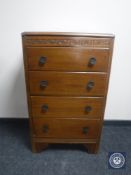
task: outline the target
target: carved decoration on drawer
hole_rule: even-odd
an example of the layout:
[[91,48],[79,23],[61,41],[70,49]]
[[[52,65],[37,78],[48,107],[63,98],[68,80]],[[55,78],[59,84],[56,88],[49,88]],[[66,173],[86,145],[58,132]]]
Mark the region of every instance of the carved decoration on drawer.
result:
[[78,38],[72,39],[48,39],[44,38],[42,39],[36,38],[38,39],[34,38],[35,39],[31,38],[26,38],[26,45],[37,45],[52,46],[78,46],[91,47],[95,48],[93,47],[99,47],[97,48],[103,47],[107,48],[110,47],[110,43],[109,39],[95,39],[91,38],[93,39],[85,38],[80,38],[76,39]]

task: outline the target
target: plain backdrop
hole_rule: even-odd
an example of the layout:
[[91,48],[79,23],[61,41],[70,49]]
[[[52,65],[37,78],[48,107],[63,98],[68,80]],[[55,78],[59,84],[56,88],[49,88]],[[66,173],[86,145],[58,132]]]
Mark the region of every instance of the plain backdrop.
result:
[[28,117],[25,86],[22,50],[21,37],[21,32],[26,31],[46,31],[75,32],[98,33],[112,33],[116,35],[115,41],[113,59],[110,80],[107,102],[105,115],[105,119],[126,120],[131,120],[131,7],[131,0],[121,0],[117,1],[111,0],[50,0],[15,0],[11,1],[7,0],[0,0],[0,117],[14,118],[19,118]]

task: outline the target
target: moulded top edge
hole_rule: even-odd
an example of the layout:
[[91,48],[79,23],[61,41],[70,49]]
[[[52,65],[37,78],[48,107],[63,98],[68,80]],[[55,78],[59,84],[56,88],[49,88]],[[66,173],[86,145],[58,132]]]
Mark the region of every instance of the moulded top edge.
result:
[[20,34],[23,36],[82,36],[95,37],[99,37],[97,38],[102,37],[108,37],[113,38],[116,36],[113,34],[99,33],[84,33],[70,32],[24,32]]

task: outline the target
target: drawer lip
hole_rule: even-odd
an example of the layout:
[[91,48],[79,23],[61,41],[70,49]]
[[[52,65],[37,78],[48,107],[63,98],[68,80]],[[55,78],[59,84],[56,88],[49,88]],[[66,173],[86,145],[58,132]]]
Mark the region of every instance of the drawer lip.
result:
[[41,70],[28,70],[29,73],[34,72],[41,72],[45,73],[48,72],[46,73],[50,72],[53,73],[51,72],[56,73],[64,74],[62,73],[68,74],[72,73],[73,74],[94,74],[99,75],[97,74],[101,75],[103,74],[107,75],[109,73],[105,72],[100,72],[99,71],[97,72],[92,71],[94,72],[91,71],[87,72],[88,71],[57,71],[51,70],[53,71],[48,70],[50,71],[46,70],[47,71]]
[[[30,96],[31,102],[32,113],[32,117],[38,118],[39,117],[46,118],[44,117],[51,118],[56,118],[54,117],[61,118],[83,118],[83,117],[87,119],[101,119],[103,115],[104,111],[105,98],[101,97],[78,97],[63,97],[53,96],[55,97],[49,96]],[[47,107],[46,108],[44,111],[43,107]],[[86,111],[87,107],[89,111]]]
[[76,74],[93,74],[100,75],[105,74],[106,75],[109,73],[105,72],[95,72],[89,71],[91,72],[81,71],[83,72],[79,71],[76,72],[72,71],[47,71],[49,70],[45,71],[41,70],[40,71],[30,70],[28,71],[29,73],[34,72],[40,72],[47,73],[45,72],[49,73],[47,72],[51,73],[49,72],[53,73],[51,72],[57,73],[64,74],[62,73],[67,74],[71,74],[69,73]]
[[105,98],[101,96],[99,97],[97,97],[93,96],[95,97],[89,96],[44,96],[46,95],[37,96],[31,95],[30,98],[36,98],[37,97],[42,98],[46,97],[53,98],[74,98],[79,99],[80,98],[85,99],[83,98],[90,99],[101,99]]

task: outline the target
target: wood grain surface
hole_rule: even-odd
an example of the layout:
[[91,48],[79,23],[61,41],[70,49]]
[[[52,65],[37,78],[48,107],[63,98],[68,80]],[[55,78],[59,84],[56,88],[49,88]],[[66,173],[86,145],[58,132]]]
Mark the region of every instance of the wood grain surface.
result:
[[[28,64],[29,70],[45,70],[68,71],[91,71],[106,72],[109,62],[109,49],[91,49],[75,47],[50,47],[28,47],[27,50],[27,54]],[[40,64],[40,61],[41,57],[46,57],[46,61],[44,64]],[[95,58],[96,59],[96,63],[95,65],[91,65],[90,62],[91,58]]]
[[103,114],[103,112],[104,98],[98,98],[80,97],[58,97],[36,96],[31,96],[32,112],[32,116],[35,117],[41,117],[46,118],[44,117],[49,117],[56,118],[54,117],[77,118],[82,118],[84,117],[88,119],[100,119]]

